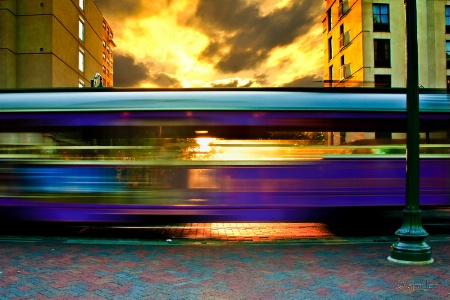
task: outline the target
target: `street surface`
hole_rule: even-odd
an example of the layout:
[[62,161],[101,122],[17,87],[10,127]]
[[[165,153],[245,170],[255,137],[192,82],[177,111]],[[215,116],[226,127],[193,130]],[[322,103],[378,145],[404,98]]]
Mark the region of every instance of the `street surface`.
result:
[[72,224],[68,227],[61,224],[2,224],[0,232],[0,299],[245,299],[450,299],[450,241],[449,210],[445,208],[430,211],[425,210],[423,215],[424,227],[430,234],[426,242],[432,246],[434,263],[427,265],[400,265],[389,262],[390,247],[396,239],[394,233],[401,223],[401,213],[394,211],[374,211],[369,215],[364,212],[352,210],[335,219],[323,222],[271,223],[180,223],[127,226],[113,223],[109,226]]

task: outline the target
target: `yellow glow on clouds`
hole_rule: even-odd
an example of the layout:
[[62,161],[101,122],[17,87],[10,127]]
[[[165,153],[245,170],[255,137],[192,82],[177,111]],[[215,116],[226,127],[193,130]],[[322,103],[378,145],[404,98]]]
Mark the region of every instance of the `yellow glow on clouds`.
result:
[[298,39],[294,43],[282,48],[278,48],[273,51],[266,64],[267,67],[277,74],[275,85],[280,85],[287,82],[292,81],[292,79],[313,74],[320,75],[323,69],[323,59],[322,36],[321,38],[322,28],[315,28],[307,35]]
[[[150,72],[164,73],[178,80],[183,87],[204,87],[227,83],[232,81],[237,82],[239,86],[245,86],[259,74],[266,74],[266,80],[269,86],[280,86],[302,76],[313,75],[321,76],[323,59],[322,40],[322,24],[317,24],[308,35],[287,46],[274,49],[270,54],[268,60],[253,70],[248,70],[230,74],[223,74],[214,69],[214,64],[199,60],[200,54],[210,44],[207,36],[193,28],[181,25],[183,20],[187,20],[195,14],[197,1],[183,0],[173,2],[169,9],[160,9],[147,15],[125,20],[108,20],[115,33],[114,39],[117,46],[116,51],[122,53],[130,53],[134,56],[137,63],[142,63],[148,67]],[[287,5],[291,0],[259,0],[261,4],[261,10],[263,14],[270,13],[271,8],[278,8],[283,5]],[[153,83],[144,81],[139,85],[143,87],[156,87]],[[143,1],[146,8],[152,2]],[[255,82],[252,86],[259,86]]]

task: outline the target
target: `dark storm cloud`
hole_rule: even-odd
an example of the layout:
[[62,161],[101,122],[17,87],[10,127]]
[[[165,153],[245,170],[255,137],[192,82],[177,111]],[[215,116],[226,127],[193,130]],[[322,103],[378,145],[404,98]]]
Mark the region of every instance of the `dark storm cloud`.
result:
[[311,75],[300,78],[298,78],[289,83],[285,84],[284,87],[323,87],[324,85],[322,78],[320,78],[315,75]]
[[216,68],[223,72],[236,72],[253,68],[266,59],[274,48],[292,43],[295,39],[309,31],[312,25],[318,22],[317,18],[321,16],[321,11],[317,10],[317,5],[311,5],[311,0],[297,1],[292,1],[289,6],[275,10],[263,16],[256,4],[250,4],[244,0],[200,0],[195,19],[192,24],[209,36],[211,42],[203,51],[200,58],[211,63],[215,63]]
[[141,1],[135,0],[94,0],[101,12],[108,17],[114,16],[117,17],[127,17],[137,15],[141,11],[143,7]]
[[139,63],[135,61],[134,57],[128,54],[121,54],[116,52],[114,55],[114,86],[119,87],[133,87],[138,85],[139,83],[148,78],[148,72],[147,68],[143,63]]
[[178,79],[171,75],[166,73],[160,72],[158,73],[151,73],[148,78],[150,82],[160,87],[177,88],[178,88],[182,87],[181,83]]
[[253,85],[254,81],[250,80],[245,84],[242,84],[240,80],[238,79],[231,79],[222,82],[212,83],[209,85],[214,88],[225,88],[244,87],[250,87]]

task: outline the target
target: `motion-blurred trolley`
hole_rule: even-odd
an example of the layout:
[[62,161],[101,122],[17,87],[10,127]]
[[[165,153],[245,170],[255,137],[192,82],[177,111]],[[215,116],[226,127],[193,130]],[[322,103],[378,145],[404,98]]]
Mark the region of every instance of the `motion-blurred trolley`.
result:
[[[92,89],[60,89],[52,90],[0,91],[0,212],[3,218],[26,220],[79,222],[129,222],[167,216],[215,221],[238,220],[255,221],[298,220],[303,209],[314,207],[401,206],[405,204],[406,94],[405,89],[219,89],[146,90]],[[421,136],[420,177],[420,206],[450,206],[450,97],[446,92],[425,90],[420,95],[420,128]]]

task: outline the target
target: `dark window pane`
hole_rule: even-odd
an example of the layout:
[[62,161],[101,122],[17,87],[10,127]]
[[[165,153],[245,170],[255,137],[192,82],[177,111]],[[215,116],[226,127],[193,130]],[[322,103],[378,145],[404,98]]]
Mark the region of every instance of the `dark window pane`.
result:
[[450,41],[446,41],[446,59],[447,69],[450,69]]
[[390,40],[384,39],[375,39],[374,42],[374,57],[375,59],[374,66],[378,68],[382,67],[387,68],[391,67],[390,66]]
[[330,61],[333,57],[333,47],[332,38],[329,38],[328,43],[328,53],[329,59]]
[[446,33],[449,34],[450,32],[450,6],[448,5],[446,6],[445,7],[445,17]]
[[390,139],[392,138],[392,134],[389,132],[375,132],[375,139]]
[[390,88],[391,86],[391,75],[375,75],[375,87],[378,88]]
[[450,6],[446,6],[445,9],[445,17],[447,27],[449,24],[450,26]]

